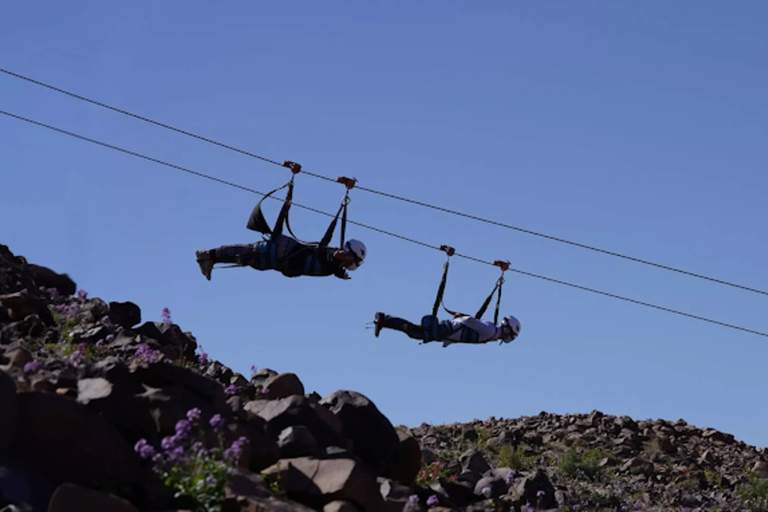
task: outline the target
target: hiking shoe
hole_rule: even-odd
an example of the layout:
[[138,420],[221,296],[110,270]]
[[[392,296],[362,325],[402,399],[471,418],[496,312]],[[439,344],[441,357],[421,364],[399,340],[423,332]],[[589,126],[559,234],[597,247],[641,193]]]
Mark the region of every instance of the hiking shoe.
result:
[[211,256],[209,251],[198,250],[196,253],[196,258],[202,274],[206,277],[207,280],[211,281],[211,272],[214,266],[214,262]]
[[382,321],[383,319],[383,315],[380,311],[375,313],[374,322],[374,335],[377,339],[382,328],[381,320]]

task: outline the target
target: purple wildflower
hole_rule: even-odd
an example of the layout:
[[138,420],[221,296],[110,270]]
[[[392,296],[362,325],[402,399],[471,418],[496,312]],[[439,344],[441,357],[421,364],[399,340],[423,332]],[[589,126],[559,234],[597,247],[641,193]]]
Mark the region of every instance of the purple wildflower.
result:
[[439,503],[439,499],[436,495],[432,494],[427,500],[427,505],[430,507],[437,506]]
[[225,421],[220,414],[216,413],[209,421],[210,426],[218,433],[221,433],[223,430],[225,425]]
[[545,491],[541,490],[540,490],[538,491],[537,492],[537,497],[540,497],[545,495]]
[[134,450],[139,454],[142,459],[147,459],[155,455],[155,451],[153,447],[149,445],[146,439],[141,439],[134,445]]
[[107,343],[111,343],[113,340],[114,342],[115,336],[112,334],[108,334],[105,339]]
[[182,446],[178,446],[170,450],[167,454],[167,459],[172,462],[179,461],[183,459],[184,455],[184,449]]
[[174,436],[170,436],[164,437],[161,441],[161,446],[164,451],[170,451],[177,447],[177,444],[179,440],[175,434]]
[[189,421],[192,425],[196,425],[199,421],[201,416],[201,410],[198,408],[192,408],[187,412],[186,416]]
[[103,339],[99,339],[95,344],[95,346],[100,348],[104,345],[104,341]]
[[205,451],[205,447],[203,443],[199,441],[198,441],[193,444],[191,449],[194,454],[198,455],[202,455]]
[[182,419],[177,422],[175,427],[176,435],[180,438],[178,439],[183,439],[187,437],[191,432],[191,425],[189,421]]
[[201,353],[198,357],[200,364],[207,364],[208,360],[208,356],[207,353],[203,352],[201,352]]
[[415,494],[411,495],[410,495],[408,499],[411,503],[418,503],[419,501],[419,496]]
[[509,485],[513,483],[515,477],[514,472],[515,471],[511,471],[506,475],[505,480],[505,482]]
[[69,359],[72,364],[76,366],[80,366],[83,362],[83,360],[86,356],[87,345],[84,343],[80,343],[75,351],[70,355]]
[[237,393],[238,389],[235,385],[231,384],[225,388],[224,392],[228,395],[233,395]]
[[483,495],[487,496],[485,497],[490,497],[491,491],[491,487],[489,486],[484,486],[481,491]]
[[262,390],[262,394],[266,394],[269,393],[269,388],[263,388]]
[[526,503],[526,512],[535,512],[535,510],[533,506],[532,506],[530,502]]
[[34,374],[38,372],[42,367],[41,363],[33,360],[29,362],[24,365],[23,370],[25,374]]
[[77,297],[81,300],[86,300],[87,298],[88,293],[84,290],[82,289],[77,291]]
[[[134,360],[140,364],[147,363],[154,363],[158,362],[163,359],[164,356],[163,353],[158,350],[151,349],[148,344],[144,343],[139,346],[134,354]],[[107,339],[109,342],[109,335]]]
[[244,447],[248,442],[247,437],[241,436],[228,448],[224,451],[224,457],[229,461],[234,464],[239,460],[242,454]]
[[58,289],[52,287],[47,289],[48,292],[50,297],[55,300],[56,299],[60,297],[60,293],[59,293]]
[[216,487],[217,483],[217,481],[216,477],[212,475],[208,475],[205,480],[205,482],[206,486],[211,487]]
[[169,308],[165,307],[162,311],[162,317],[163,323],[171,323],[171,313]]

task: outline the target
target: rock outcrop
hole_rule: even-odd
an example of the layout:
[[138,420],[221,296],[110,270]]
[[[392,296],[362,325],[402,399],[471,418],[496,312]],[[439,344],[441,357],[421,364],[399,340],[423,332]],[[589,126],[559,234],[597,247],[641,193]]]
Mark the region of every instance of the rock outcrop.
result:
[[193,335],[172,322],[167,309],[160,320],[145,319],[137,303],[89,298],[69,276],[29,262],[0,246],[0,511],[156,512],[217,510],[223,512],[275,510],[296,511],[547,510],[711,510],[757,510],[768,505],[768,454],[716,430],[691,426],[683,421],[636,420],[599,413],[539,416],[413,427],[396,425],[362,392],[342,389],[323,397],[306,389],[298,374],[263,367],[246,377],[207,357]]

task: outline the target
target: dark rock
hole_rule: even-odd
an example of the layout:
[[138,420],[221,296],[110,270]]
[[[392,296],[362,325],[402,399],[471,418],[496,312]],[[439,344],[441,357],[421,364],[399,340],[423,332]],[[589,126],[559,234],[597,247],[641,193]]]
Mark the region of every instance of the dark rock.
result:
[[318,448],[316,440],[309,429],[305,426],[301,425],[286,427],[279,435],[277,443],[280,448],[280,454],[282,458],[292,458],[308,456],[316,456]]
[[[516,478],[511,487],[507,496],[510,502],[516,506],[523,506],[527,503],[538,504],[543,509],[556,507],[555,493],[555,489],[545,471],[538,469],[532,476],[520,477]],[[541,490],[542,495],[538,495]]]
[[28,263],[27,268],[30,272],[37,286],[47,289],[54,288],[62,295],[67,296],[72,296],[77,292],[76,284],[67,273],[58,273],[47,267],[35,264]]
[[141,367],[137,367],[134,371],[137,379],[148,386],[158,388],[174,385],[184,388],[187,392],[197,395],[201,400],[221,413],[225,413],[229,411],[223,387],[218,383],[188,369],[165,362],[151,363]]
[[81,343],[94,344],[100,340],[104,340],[108,335],[112,334],[109,328],[102,325],[97,326],[78,333],[73,336],[73,343]]
[[283,398],[294,395],[304,395],[306,390],[296,374],[292,373],[282,373],[268,378],[263,384],[266,390],[264,397],[270,399]]
[[277,372],[269,368],[263,368],[253,373],[250,382],[257,386],[262,386],[269,379],[279,374]]
[[18,402],[15,383],[11,377],[5,372],[0,369],[0,452],[9,447],[13,442],[15,436],[18,417]]
[[362,394],[354,391],[341,390],[335,392],[321,400],[320,404],[328,408],[341,422],[343,435],[352,442],[352,451],[358,456],[378,475],[386,475],[393,469],[400,447],[400,439],[392,424],[379,410],[374,403]]
[[4,356],[8,360],[8,364],[17,368],[23,368],[27,363],[32,362],[34,358],[30,351],[24,348],[16,348],[5,353]]
[[460,463],[463,471],[471,471],[480,474],[482,474],[491,469],[482,452],[476,449],[470,449],[461,455],[460,459]]
[[123,327],[129,329],[141,323],[141,309],[134,303],[129,301],[123,302],[117,302],[113,301],[109,303],[109,311],[107,315],[112,323]]
[[178,325],[170,323],[156,322],[147,321],[139,327],[132,329],[137,333],[155,340],[167,351],[171,353],[170,357],[175,360],[178,359],[192,360],[196,359],[197,343],[183,332],[181,330]]
[[48,512],[127,512],[139,512],[138,509],[126,500],[113,495],[79,486],[71,483],[65,483],[58,487],[54,493],[48,507]]
[[374,512],[386,512],[385,502],[380,492],[376,476],[360,462],[353,459],[319,459],[303,457],[299,458],[282,459],[279,464],[266,469],[263,473],[273,478],[279,478],[282,486],[288,497],[313,508],[318,509],[330,502],[340,500],[354,503],[363,510]]
[[132,487],[139,481],[140,473],[138,456],[116,428],[108,420],[80,404],[53,394],[34,392],[17,394],[19,410],[16,439],[12,448],[35,468],[54,482],[67,482],[94,488],[112,485]]
[[0,295],[0,306],[5,308],[7,317],[12,321],[20,321],[30,315],[37,315],[46,325],[55,325],[54,320],[44,301],[24,289],[20,291],[4,295]]
[[396,430],[399,440],[399,448],[392,469],[385,476],[402,484],[408,486],[413,485],[422,466],[421,449],[418,442],[405,427],[397,427]]
[[266,421],[267,431],[272,439],[277,440],[281,432],[288,427],[302,425],[309,429],[321,449],[330,446],[336,446],[347,447],[347,440],[337,432],[320,417],[306,397],[294,395],[286,398],[271,400],[253,400],[245,404],[245,409],[249,417],[255,416]]

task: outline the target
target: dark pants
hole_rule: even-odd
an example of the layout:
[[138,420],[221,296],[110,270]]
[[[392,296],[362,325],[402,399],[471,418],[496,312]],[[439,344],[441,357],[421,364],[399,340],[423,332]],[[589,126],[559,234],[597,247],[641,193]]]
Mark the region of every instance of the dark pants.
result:
[[282,262],[298,242],[292,238],[282,235],[278,235],[272,238],[251,244],[234,244],[224,245],[214,249],[213,254],[214,263],[221,263],[244,264],[258,270],[280,270]]
[[[424,336],[421,326],[399,317],[395,317],[388,315],[382,315],[380,323],[381,327],[403,332],[409,337],[415,339],[422,340]],[[442,337],[450,335],[454,330],[452,325],[448,321],[444,320],[438,323],[438,332],[441,338]]]

